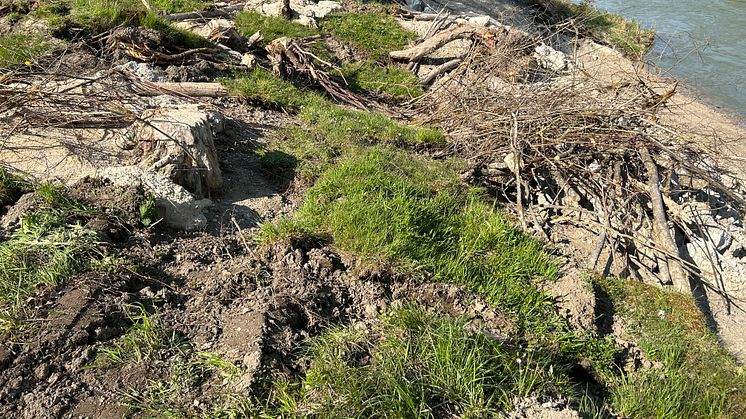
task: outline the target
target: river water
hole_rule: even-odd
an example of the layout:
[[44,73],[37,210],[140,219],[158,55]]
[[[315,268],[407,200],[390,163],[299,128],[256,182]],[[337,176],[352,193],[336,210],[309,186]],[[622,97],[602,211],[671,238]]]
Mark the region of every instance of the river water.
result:
[[656,43],[649,57],[664,73],[680,79],[704,96],[706,102],[720,106],[746,120],[746,0],[597,0],[593,3],[596,7],[623,15],[657,31]]

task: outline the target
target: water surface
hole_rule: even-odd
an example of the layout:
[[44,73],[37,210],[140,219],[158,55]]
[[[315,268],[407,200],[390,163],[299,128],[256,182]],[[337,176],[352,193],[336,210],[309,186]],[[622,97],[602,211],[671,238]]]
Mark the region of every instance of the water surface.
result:
[[593,3],[596,7],[621,14],[657,31],[656,43],[650,57],[665,73],[681,79],[704,96],[706,102],[725,107],[729,111],[746,119],[746,0],[598,0]]

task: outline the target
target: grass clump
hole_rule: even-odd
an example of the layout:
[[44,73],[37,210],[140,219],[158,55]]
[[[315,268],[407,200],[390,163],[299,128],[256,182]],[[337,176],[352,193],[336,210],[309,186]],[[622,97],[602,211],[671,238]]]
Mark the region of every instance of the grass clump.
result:
[[402,146],[428,146],[445,144],[445,138],[442,132],[428,127],[417,127],[400,124],[379,112],[354,110],[331,104],[325,100],[316,100],[301,108],[300,117],[304,122],[304,126],[287,130],[285,142],[281,143],[283,151],[294,156],[301,162],[298,167],[303,176],[310,180],[316,179],[331,164],[344,156],[364,153],[367,146],[378,144],[386,144]]
[[0,35],[0,68],[14,66],[22,64],[27,61],[33,61],[51,50],[51,44],[41,36],[37,35],[10,33],[11,34]]
[[[220,417],[211,411],[218,411],[218,403],[205,403],[195,406],[193,402],[197,398],[202,398],[205,394],[196,394],[212,372],[218,372],[224,383],[241,375],[244,370],[233,363],[212,352],[194,352],[190,344],[182,342],[179,352],[165,363],[165,375],[159,379],[149,379],[142,388],[132,388],[125,394],[125,398],[120,404],[128,409],[129,413],[139,413],[146,417],[173,418],[194,418],[198,417],[213,418]],[[233,418],[255,416],[240,415]],[[225,389],[226,394],[231,394],[229,390]]]
[[704,318],[691,297],[633,281],[606,279],[598,279],[598,284],[609,294],[617,312],[623,318],[628,339],[640,345],[649,360],[659,363],[661,367],[632,372],[611,387],[611,405],[616,412],[628,417],[705,418],[746,417],[746,376],[743,370],[718,342],[716,336],[707,328]]
[[83,224],[84,216],[93,214],[91,210],[64,196],[59,188],[49,185],[42,185],[36,188],[37,205],[35,210],[21,218],[19,227],[0,243],[0,317],[3,324],[11,324],[13,319],[23,310],[25,298],[37,292],[40,286],[55,286],[71,275],[88,268],[98,255],[98,234]]
[[312,94],[297,88],[291,83],[283,80],[266,70],[257,67],[249,71],[238,73],[232,78],[227,78],[220,80],[229,90],[234,95],[240,96],[253,101],[294,111],[298,110],[305,104],[312,100]]
[[439,131],[431,128],[409,126],[398,123],[380,112],[353,110],[334,105],[326,101],[315,101],[310,103],[301,110],[300,115],[310,126],[310,134],[318,138],[323,137],[324,141],[337,145],[349,143],[362,145],[381,144],[387,143],[401,145],[445,145],[444,135]]
[[339,40],[350,44],[363,54],[373,60],[378,60],[387,56],[390,51],[402,49],[410,42],[417,39],[417,35],[399,25],[395,18],[385,13],[369,12],[365,13],[347,13],[328,16],[320,22],[322,30],[330,33]]
[[[150,9],[146,8],[142,1],[138,0],[71,0],[67,20],[94,33],[105,31],[119,25],[126,25],[141,26],[156,30],[164,34],[166,42],[181,44],[183,40],[192,41],[198,37],[190,32],[173,27],[169,22],[159,16],[163,13],[171,13],[184,12],[204,9],[209,3],[196,0],[154,0],[149,2]],[[47,19],[59,23],[59,17],[47,10],[43,13]],[[192,47],[199,46],[187,42],[186,47]],[[61,13],[68,10],[60,9]]]
[[553,373],[548,365],[533,360],[529,354],[488,339],[482,333],[465,331],[465,321],[433,315],[417,308],[402,308],[384,317],[381,325],[373,330],[361,331],[350,327],[332,329],[310,340],[308,356],[310,365],[299,385],[279,384],[276,393],[281,416],[303,413],[313,417],[374,417],[387,418],[470,417],[492,417],[510,406],[513,395],[541,394],[565,383],[565,379]]
[[373,149],[342,161],[325,172],[308,192],[306,199],[292,222],[294,229],[332,237],[336,246],[370,259],[399,265],[408,270],[426,271],[434,280],[457,283],[507,305],[528,312],[540,309],[547,298],[533,288],[531,278],[554,278],[558,272],[539,242],[517,231],[496,209],[485,203],[481,193],[460,187],[456,169],[443,162],[429,162],[406,153],[384,148]]
[[574,3],[568,0],[531,0],[535,3],[548,9],[560,19],[572,19],[578,22],[591,36],[608,44],[624,52],[628,57],[641,59],[654,43],[655,30],[645,29],[638,23],[613,13],[598,9],[591,2],[586,0],[579,3]]
[[369,61],[355,63],[346,65],[341,68],[341,73],[344,78],[349,84],[351,90],[358,93],[366,91],[389,95],[398,98],[404,98],[408,99],[417,97],[423,94],[421,84],[418,78],[408,70],[391,65],[385,66],[381,66]]
[[112,346],[99,348],[96,359],[92,367],[104,368],[127,363],[141,363],[147,361],[153,352],[174,345],[178,340],[174,333],[168,333],[159,326],[155,317],[147,312],[142,305],[125,305],[125,310],[127,318],[132,324],[124,335]]
[[[126,315],[132,324],[126,332],[111,346],[99,348],[96,359],[87,369],[96,368],[110,368],[128,364],[146,364],[150,367],[145,384],[126,391],[120,404],[128,409],[129,414],[140,413],[147,417],[171,417],[175,418],[198,417],[194,400],[205,395],[196,393],[210,377],[214,376],[225,384],[243,374],[244,369],[216,353],[196,351],[192,343],[173,332],[167,331],[162,327],[158,316],[148,313],[142,305],[125,305]],[[203,410],[206,406],[200,406],[198,410]]]
[[430,161],[405,152],[378,146],[351,153],[321,173],[293,218],[263,228],[261,238],[265,243],[291,236],[314,240],[330,241],[340,250],[353,253],[373,263],[388,265],[407,273],[420,275],[435,281],[453,283],[482,296],[512,319],[516,327],[516,339],[540,358],[549,360],[558,374],[580,363],[589,364],[599,374],[613,374],[614,342],[588,333],[573,332],[557,312],[550,297],[537,288],[538,282],[556,278],[557,267],[538,241],[520,232],[493,206],[488,203],[483,192],[463,187],[458,176],[458,163]]
[[317,35],[318,31],[295,22],[290,21],[279,17],[266,16],[254,11],[244,11],[237,15],[235,21],[238,32],[242,35],[248,37],[259,31],[263,36],[262,44],[266,45],[274,40],[282,37],[299,38]]
[[165,46],[170,47],[175,46],[185,48],[195,48],[210,47],[210,42],[203,38],[188,30],[179,28],[173,25],[168,21],[157,15],[152,13],[147,13],[140,17],[138,24],[143,27],[155,30],[160,33],[163,38]]
[[285,156],[275,153],[262,160],[271,168],[283,165],[296,164],[286,157],[290,156],[298,162],[302,171],[311,177],[317,176],[325,166],[344,154],[355,151],[362,146],[374,144],[391,144],[415,146],[446,144],[443,132],[427,127],[418,127],[403,125],[378,112],[354,110],[336,105],[320,94],[301,89],[261,68],[256,68],[248,72],[237,74],[234,78],[221,80],[232,93],[251,100],[297,112],[304,123],[302,127],[291,128],[285,131],[285,140],[279,144],[280,149],[274,151],[283,152]]
[[31,184],[19,176],[9,173],[4,169],[0,167],[0,208],[6,205],[12,204],[18,200],[22,194],[31,191]]
[[175,13],[195,11],[203,10],[210,6],[211,2],[196,0],[147,0],[151,7],[153,9],[159,12],[170,14]]
[[138,0],[72,0],[72,5],[69,16],[72,21],[94,32],[98,32],[103,31],[121,24],[136,24],[146,11],[143,4]]

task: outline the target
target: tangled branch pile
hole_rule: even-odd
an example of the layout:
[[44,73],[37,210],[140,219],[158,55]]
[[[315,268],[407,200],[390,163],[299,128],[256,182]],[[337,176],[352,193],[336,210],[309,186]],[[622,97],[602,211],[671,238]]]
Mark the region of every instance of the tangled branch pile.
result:
[[[561,241],[562,225],[579,228],[596,237],[595,249],[588,268],[596,270],[601,254],[607,256],[605,274],[613,264],[620,269],[614,273],[669,284],[682,291],[690,291],[690,280],[700,281],[717,292],[718,280],[723,272],[721,262],[730,243],[722,243],[729,235],[727,223],[740,224],[740,217],[728,215],[740,212],[746,202],[739,184],[723,185],[727,172],[715,164],[702,147],[687,140],[687,135],[674,127],[662,126],[656,116],[676,88],[659,95],[641,77],[612,91],[601,91],[575,72],[563,77],[550,74],[535,65],[526,65],[530,60],[525,44],[507,38],[491,47],[483,44],[474,48],[458,69],[443,79],[420,104],[418,110],[426,121],[446,128],[454,140],[450,153],[465,156],[473,163],[474,179],[489,187],[497,196],[515,204],[517,216],[524,226],[531,226],[548,240]],[[695,253],[701,252],[708,256],[710,266],[704,266]]]

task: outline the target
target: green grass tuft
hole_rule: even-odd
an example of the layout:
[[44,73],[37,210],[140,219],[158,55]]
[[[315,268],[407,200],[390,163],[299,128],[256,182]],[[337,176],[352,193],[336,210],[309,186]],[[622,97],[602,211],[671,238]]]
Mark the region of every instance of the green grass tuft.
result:
[[370,13],[348,13],[332,15],[325,18],[319,23],[324,32],[329,32],[337,39],[352,45],[361,53],[373,60],[378,60],[386,57],[390,51],[402,49],[409,43],[417,39],[417,35],[399,25],[395,18],[384,13],[368,12]]
[[617,313],[623,319],[629,336],[625,338],[639,344],[650,361],[661,363],[660,367],[631,373],[611,387],[611,405],[616,412],[628,417],[703,418],[746,417],[746,376],[743,370],[718,342],[716,336],[708,329],[701,313],[690,296],[666,291],[659,288],[632,281],[609,279],[596,280],[611,297]]
[[278,150],[268,150],[260,153],[261,164],[263,168],[275,176],[281,176],[289,174],[292,174],[299,162],[294,156]]
[[153,13],[146,13],[139,18],[138,24],[143,27],[155,30],[160,33],[163,38],[164,44],[169,47],[174,46],[185,48],[195,48],[210,47],[210,42],[190,31],[176,27],[168,21]]
[[517,327],[516,338],[533,351],[536,357],[551,360],[557,373],[580,363],[588,363],[601,375],[615,374],[613,359],[615,352],[612,340],[599,338],[594,334],[573,332],[558,314],[550,297],[538,289],[538,282],[556,278],[557,267],[539,242],[515,229],[487,199],[481,191],[466,189],[459,180],[458,163],[430,161],[407,153],[383,147],[364,148],[360,147],[324,170],[307,193],[305,200],[292,219],[264,226],[260,238],[266,243],[291,236],[303,239],[330,240],[336,248],[355,254],[375,264],[389,265],[402,272],[415,273],[435,281],[453,283],[481,295],[511,318]]
[[415,145],[445,145],[445,140],[442,132],[431,128],[423,127],[414,127],[401,124],[378,112],[353,110],[331,104],[325,101],[315,101],[302,108],[300,114],[301,118],[307,122],[317,137],[323,137],[324,141],[336,145],[346,144],[344,143],[363,145],[380,144]]
[[158,350],[175,346],[178,340],[175,334],[166,332],[159,324],[156,318],[145,310],[142,305],[125,305],[126,316],[133,323],[125,334],[119,338],[118,342],[111,346],[99,348],[94,362],[90,367],[97,368],[106,368],[127,363],[142,363],[148,361],[153,353]]
[[23,179],[22,177],[9,173],[4,169],[0,167],[0,210],[3,206],[11,204],[17,201],[23,193],[30,192],[31,190],[31,184]]
[[316,30],[302,25],[279,17],[265,16],[254,11],[246,11],[238,14],[235,19],[237,31],[242,35],[248,37],[259,31],[263,36],[262,44],[266,45],[274,40],[282,37],[299,38],[317,35],[320,33]]
[[18,34],[12,33],[10,34],[0,35],[0,68],[20,65],[27,61],[32,62],[51,50],[51,44],[41,36],[29,34]]
[[243,97],[250,100],[264,104],[278,107],[293,111],[297,111],[305,104],[312,100],[311,93],[299,89],[292,84],[279,78],[268,71],[258,67],[246,72],[237,73],[231,78],[220,79],[221,81],[229,90],[231,94]]
[[153,10],[168,14],[203,10],[210,6],[212,2],[197,0],[147,0]]
[[196,352],[197,360],[194,362],[208,369],[216,371],[224,378],[228,378],[229,379],[238,377],[243,373],[243,369],[235,364],[225,359],[218,354],[211,352]]
[[[378,112],[354,110],[334,104],[319,94],[298,88],[291,83],[287,82],[259,67],[248,72],[236,74],[233,78],[220,80],[232,93],[251,100],[297,112],[304,122],[303,126],[288,129],[285,133],[285,140],[278,144],[279,148],[276,152],[282,152],[298,160],[300,171],[310,178],[316,177],[326,166],[343,154],[354,151],[359,147],[372,144],[391,144],[412,146],[435,145],[445,145],[445,138],[442,132],[428,127],[418,127],[403,125]],[[272,162],[267,159],[266,163],[272,166]]]
[[310,190],[294,221],[297,229],[332,236],[336,246],[374,260],[398,264],[406,269],[426,271],[434,280],[457,283],[528,314],[541,309],[547,298],[532,287],[532,278],[554,278],[558,272],[539,242],[517,231],[497,210],[486,204],[481,193],[467,190],[460,186],[457,171],[445,163],[429,162],[409,154],[384,148],[376,148],[342,161],[325,172]]
[[155,197],[152,193],[148,193],[138,207],[139,219],[143,226],[147,227],[151,225],[156,221],[157,215],[155,203]]
[[567,384],[567,378],[555,373],[549,364],[535,361],[529,352],[490,339],[477,331],[467,331],[465,321],[434,315],[413,307],[394,310],[381,324],[365,331],[349,327],[332,329],[310,340],[308,358],[310,366],[299,384],[278,382],[275,393],[278,415],[309,415],[313,417],[388,417],[395,418],[458,417],[497,417],[499,413],[509,407],[514,395],[542,394]]
[[417,97],[423,94],[423,92],[420,81],[415,75],[408,70],[391,65],[387,66],[380,66],[374,63],[367,61],[360,62],[346,65],[341,68],[341,73],[344,78],[349,84],[352,91],[358,93],[367,91],[389,95],[398,98],[404,98],[408,99]]
[[152,10],[148,10],[141,0],[71,0],[70,8],[45,9],[43,16],[53,24],[58,25],[66,19],[94,33],[105,31],[119,25],[141,26],[157,30],[163,34],[166,42],[192,47],[201,46],[198,41],[199,37],[188,31],[178,29],[174,27],[167,21],[159,16],[163,13],[171,13],[184,12],[204,9],[209,3],[196,0],[154,0],[149,2]]
[[22,217],[18,228],[0,243],[0,315],[4,324],[9,324],[23,311],[26,297],[34,294],[43,286],[54,286],[73,274],[89,268],[94,259],[98,258],[98,233],[83,225],[80,219],[94,212],[90,209],[64,196],[59,188],[49,185],[37,186],[37,206],[33,212]]
[[111,28],[121,24],[135,24],[145,13],[144,5],[138,0],[73,0],[70,12],[70,17],[73,21],[94,32],[100,32]]

